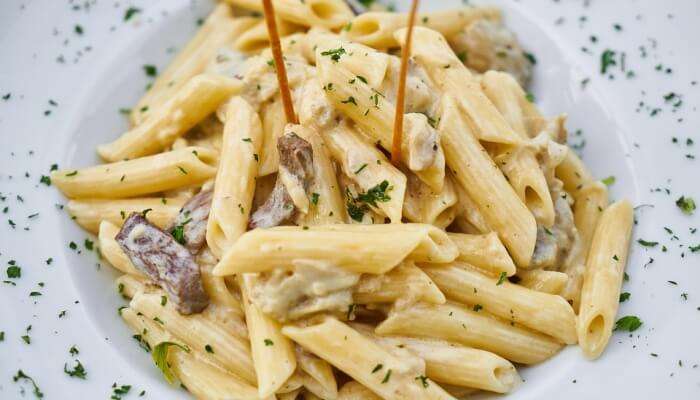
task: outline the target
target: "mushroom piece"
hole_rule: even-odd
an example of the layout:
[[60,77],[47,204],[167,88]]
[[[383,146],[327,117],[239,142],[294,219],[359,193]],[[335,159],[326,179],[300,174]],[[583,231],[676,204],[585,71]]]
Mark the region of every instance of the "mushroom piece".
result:
[[152,224],[140,213],[132,213],[126,220],[120,231],[115,238],[119,245],[129,258],[135,267],[157,284],[163,288],[179,312],[186,315],[200,312],[207,307],[209,300],[203,286],[199,267],[190,251],[178,242],[170,235]]

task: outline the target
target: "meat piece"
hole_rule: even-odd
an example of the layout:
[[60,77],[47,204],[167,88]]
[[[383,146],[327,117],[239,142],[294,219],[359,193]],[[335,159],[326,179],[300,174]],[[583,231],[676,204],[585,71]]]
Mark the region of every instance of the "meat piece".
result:
[[518,43],[515,35],[499,22],[483,19],[466,26],[463,31],[450,40],[456,53],[462,57],[468,67],[482,73],[488,70],[495,70],[509,73],[514,76],[522,88],[527,88],[531,79],[534,57],[523,50]]
[[152,224],[141,213],[133,213],[127,218],[115,239],[119,245],[129,258],[133,265],[166,291],[168,297],[175,305],[180,314],[189,314],[201,312],[208,304],[208,297],[203,287],[200,270],[191,253],[171,236]]
[[313,161],[313,151],[311,145],[293,132],[288,132],[279,138],[277,147],[280,161],[278,177],[272,192],[264,204],[255,211],[250,219],[249,228],[253,229],[258,227],[263,228],[277,226],[292,219],[297,215],[302,196],[308,202],[307,192],[314,178]]
[[550,268],[559,269],[566,259],[569,253],[578,239],[578,233],[574,224],[574,220],[570,205],[566,197],[558,195],[555,200],[555,221],[552,227],[547,228],[538,224],[537,238],[534,253],[530,265],[533,268]]
[[206,237],[206,229],[212,201],[213,189],[199,191],[201,192],[189,199],[181,209],[179,213],[167,231],[181,244],[185,246],[192,254],[198,253],[205,241]]

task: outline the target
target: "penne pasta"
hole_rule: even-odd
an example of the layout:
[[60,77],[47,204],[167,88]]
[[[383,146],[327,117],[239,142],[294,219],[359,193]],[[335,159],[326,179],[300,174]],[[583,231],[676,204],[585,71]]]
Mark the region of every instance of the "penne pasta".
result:
[[462,261],[474,266],[487,273],[498,276],[505,271],[506,276],[513,276],[516,272],[516,267],[502,243],[495,232],[479,235],[474,234],[448,233],[448,235],[459,250],[458,261]]
[[[450,224],[451,220],[449,216],[451,212],[456,212],[453,208],[458,203],[458,198],[455,186],[451,179],[446,179],[443,187],[441,191],[434,191],[417,178],[413,173],[407,172],[406,176],[408,184],[406,193],[403,204],[403,214],[405,218],[412,222],[432,224],[437,225],[438,222],[443,228]],[[450,220],[446,223],[442,220]]]
[[380,400],[382,399],[368,389],[363,386],[359,383],[355,381],[350,381],[345,383],[341,389],[338,394],[338,400]]
[[281,334],[281,327],[278,322],[262,313],[258,306],[252,303],[249,297],[251,283],[248,277],[238,275],[238,281],[242,295],[250,341],[250,346],[258,380],[258,390],[261,398],[272,395],[279,390],[294,372],[297,366],[293,345],[290,340]]
[[396,348],[404,349],[425,361],[426,375],[437,382],[480,389],[500,393],[509,393],[516,385],[520,378],[514,366],[507,360],[489,352],[443,341],[388,336],[384,337],[377,336],[367,332],[366,328],[360,331],[369,335],[378,343],[387,349]]
[[[250,53],[259,51],[270,46],[269,36],[265,22],[266,21],[257,21],[253,26],[240,34],[233,43],[234,48],[242,52]],[[288,21],[277,19],[277,26],[280,37],[284,37],[292,34],[300,30],[299,26]]]
[[535,291],[556,295],[560,295],[566,286],[570,278],[566,273],[556,271],[542,270],[537,269],[533,270],[522,270],[518,271],[517,278],[519,278],[518,284]]
[[583,354],[592,359],[599,357],[605,349],[612,333],[615,316],[619,307],[619,299],[631,236],[633,221],[633,209],[628,201],[620,201],[609,206],[601,215],[593,236],[586,263],[586,271],[584,276],[578,320],[578,338]]
[[224,131],[224,140],[219,168],[217,172],[211,209],[207,227],[206,240],[211,250],[217,257],[221,257],[225,250],[246,230],[252,206],[262,135],[261,123],[257,115],[247,102],[239,97],[231,99],[227,107],[226,120]]
[[342,223],[346,221],[346,210],[337,180],[335,170],[330,157],[330,152],[324,141],[316,131],[299,125],[288,125],[286,131],[293,132],[312,145],[313,153],[314,180],[310,187],[311,197],[311,204],[308,212],[303,217],[301,224],[306,226]]
[[445,340],[488,351],[499,355],[513,362],[525,364],[536,364],[553,356],[561,349],[562,344],[548,336],[525,329],[515,324],[494,318],[483,311],[473,311],[471,307],[450,303],[442,305],[431,305],[419,303],[412,307],[394,313],[376,327],[375,332],[380,335],[399,335],[413,337]]
[[214,57],[218,49],[235,37],[248,29],[255,23],[256,19],[248,17],[234,17],[231,8],[224,4],[218,4],[206,19],[197,33],[175,57],[168,66],[155,80],[148,90],[132,110],[130,114],[130,120],[133,126],[139,125],[159,108],[179,89],[194,76],[203,72],[210,59]]
[[596,226],[603,211],[608,205],[608,196],[607,187],[600,182],[593,181],[583,185],[580,190],[576,191],[574,207],[574,222],[579,235],[579,247],[577,257],[573,262],[567,264],[562,271],[568,275],[568,281],[560,294],[565,298],[571,302],[575,311],[579,311],[580,299],[580,295],[582,286],[586,260]]
[[510,253],[516,265],[523,267],[529,265],[534,250],[536,238],[536,220],[522,202],[480,144],[472,135],[454,101],[447,97],[443,101],[443,109],[439,130],[445,143],[447,163],[457,182],[475,204],[488,226],[498,233],[499,237]]
[[221,276],[245,272],[262,272],[277,268],[293,268],[296,260],[313,260],[327,262],[354,272],[379,274],[389,271],[405,259],[427,262],[450,262],[457,256],[457,249],[444,232],[430,225],[416,224],[352,225],[338,224],[306,227],[279,227],[249,231],[241,236],[225,254],[215,269],[213,274]]
[[[378,209],[394,223],[400,223],[406,188],[406,176],[396,169],[382,153],[369,143],[365,141],[351,128],[346,124],[340,124],[334,129],[325,132],[324,137],[330,151],[334,158],[339,164],[344,173],[353,180],[364,193],[371,193],[381,188],[383,183],[387,181],[386,195],[379,198],[374,207]],[[349,216],[357,221],[358,217],[351,212]]]
[[242,379],[250,384],[255,384],[256,377],[250,350],[250,345],[247,339],[233,335],[227,327],[203,315],[197,314],[185,316],[178,313],[169,301],[163,306],[161,293],[147,293],[137,292],[131,300],[130,307],[147,318],[157,322],[174,336],[183,342],[189,347],[197,350],[204,349],[208,346],[213,349],[212,353],[206,351],[207,359]]
[[355,304],[389,303],[399,301],[408,304],[420,300],[430,303],[441,304],[445,303],[445,297],[432,280],[419,268],[411,262],[405,262],[383,275],[364,274],[353,293],[353,300]]
[[440,266],[423,268],[440,289],[451,299],[472,305],[479,304],[486,311],[497,316],[551,336],[567,344],[573,344],[577,342],[576,331],[576,318],[572,308],[562,297],[543,293],[510,283],[503,274],[498,278],[492,278],[473,269],[466,263],[456,262],[447,267]]
[[[403,360],[393,355],[357,331],[337,320],[332,318],[328,318],[314,325],[299,327],[290,325],[283,327],[283,333],[309,351],[324,359],[383,398],[400,400],[405,399],[454,399],[450,395],[415,369],[408,368]],[[355,349],[364,349],[356,352]]]
[[99,249],[100,255],[106,259],[112,266],[123,273],[143,277],[143,274],[139,271],[135,267],[120,247],[115,238],[121,228],[106,220],[100,224],[98,238]]
[[569,193],[573,194],[585,184],[595,180],[588,169],[581,160],[570,148],[564,159],[556,168],[556,177],[562,181],[564,185],[564,189]]
[[157,153],[170,146],[181,136],[216,110],[216,108],[230,97],[243,88],[240,81],[219,75],[207,74],[201,74],[191,78],[171,96],[169,96],[167,101],[150,115],[147,120],[133,128],[112,142],[98,146],[98,153],[102,159],[112,162],[146,156]]
[[[361,79],[345,65],[361,63],[370,58],[374,50],[370,49],[346,54],[345,46],[349,46],[346,42],[335,41],[326,43],[316,49],[316,62],[321,82],[326,89],[326,94],[337,110],[352,120],[360,130],[385,149],[391,149],[392,138],[391,136],[395,107],[384,95],[370,86],[366,77]],[[431,162],[423,164],[413,161],[423,159],[421,148],[410,142],[430,141],[429,134],[424,133],[431,129],[425,115],[414,113],[405,114],[404,132],[402,143],[402,161],[424,182],[436,191],[441,191],[444,183],[444,155],[438,139],[430,148]],[[332,45],[340,46],[333,49]]]
[[51,175],[52,182],[68,197],[74,199],[113,199],[145,195],[202,183],[215,175],[218,154],[212,150],[199,147],[188,147],[155,155],[75,170],[63,170],[53,171]]
[[94,199],[72,200],[67,203],[66,210],[76,223],[91,233],[97,233],[103,220],[120,227],[124,221],[132,212],[145,213],[150,222],[163,229],[170,225],[185,202],[185,198],[164,198],[141,198],[112,200],[108,199]]
[[[404,13],[378,12],[374,11],[361,14],[354,18],[342,32],[344,38],[376,48],[391,48],[400,45],[393,35],[396,31],[407,26],[408,22],[408,14]],[[439,32],[446,37],[450,37],[458,33],[466,26],[479,19],[485,19],[499,21],[501,17],[498,9],[487,7],[465,7],[458,10],[441,11],[417,14],[417,24]]]
[[[139,315],[131,308],[121,309],[121,315],[124,320],[138,336],[139,340],[147,343],[150,348],[154,348],[160,343],[167,342],[176,343],[180,346],[170,346],[167,355],[167,362],[171,370],[183,384],[197,397],[218,400],[256,400],[261,399],[258,395],[256,388],[238,377],[206,362],[200,351],[190,348],[183,342],[176,339],[155,322]],[[274,396],[264,399],[273,400]]]
[[286,123],[283,106],[280,99],[277,96],[274,100],[263,105],[260,112],[263,132],[263,142],[260,151],[260,161],[258,171],[258,177],[267,176],[277,172],[279,163],[279,154],[277,150],[278,139],[283,135]]
[[[302,2],[298,1],[274,0],[273,3],[275,11],[280,19],[311,27],[316,26],[324,27],[329,29],[340,28],[349,22],[353,15],[352,11],[344,1],[340,0],[306,0]],[[262,1],[258,0],[225,0],[231,4],[246,9],[261,12],[263,11]]]
[[332,366],[328,363],[312,354],[307,352],[300,347],[296,345],[296,358],[298,362],[299,368],[304,373],[302,379],[306,388],[315,393],[320,397],[324,399],[335,399],[338,395],[338,390],[336,380],[333,371]]

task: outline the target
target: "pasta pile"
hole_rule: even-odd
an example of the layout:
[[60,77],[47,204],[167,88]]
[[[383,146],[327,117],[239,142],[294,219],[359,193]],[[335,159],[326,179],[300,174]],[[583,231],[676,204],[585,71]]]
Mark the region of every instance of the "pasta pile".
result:
[[265,27],[258,0],[230,0],[218,4],[201,28],[133,109],[129,131],[97,149],[105,164],[76,170],[53,171],[51,179],[70,200],[66,209],[80,226],[98,235],[101,255],[124,274],[117,280],[119,291],[131,301],[120,313],[169,380],[178,380],[198,399],[461,399],[479,390],[508,394],[521,382],[514,365],[537,364],[555,355],[565,346],[578,343],[586,357],[598,358],[608,343],[617,309],[632,227],[632,208],[626,200],[609,205],[606,186],[594,178],[566,143],[565,116],[544,117],[524,90],[533,67],[511,33],[503,27],[498,9],[468,8],[420,15],[414,31],[407,83],[400,166],[389,161],[400,59],[394,50],[403,45],[407,15],[374,10],[358,16],[341,0],[275,1],[288,79],[300,124],[286,124]]

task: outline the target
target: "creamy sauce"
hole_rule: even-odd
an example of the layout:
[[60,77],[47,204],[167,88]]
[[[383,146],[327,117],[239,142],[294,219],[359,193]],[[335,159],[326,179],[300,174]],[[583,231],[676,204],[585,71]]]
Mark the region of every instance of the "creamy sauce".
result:
[[514,76],[523,88],[527,88],[532,77],[532,64],[518,43],[515,35],[499,22],[484,20],[479,20],[467,26],[461,33],[451,39],[451,43],[457,54],[464,54],[466,65],[479,72],[484,72],[488,70],[494,70],[506,72]]
[[343,270],[328,263],[311,260],[296,260],[293,271],[279,269],[259,274],[254,278],[251,291],[251,300],[260,307],[263,312],[272,316],[281,322],[297,319],[320,312],[327,312],[341,314],[346,314],[352,302],[352,289],[359,281],[359,274]]

